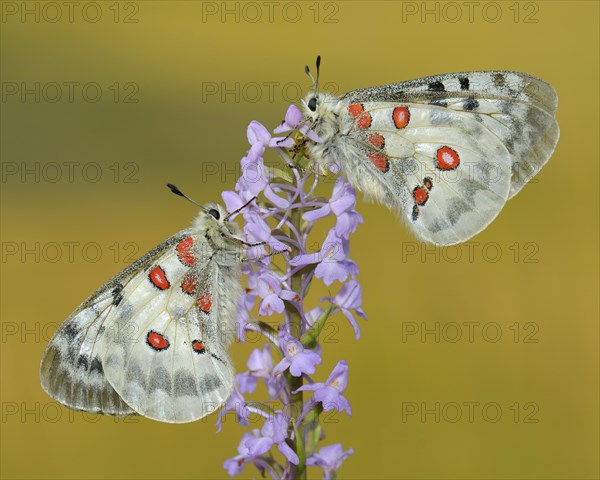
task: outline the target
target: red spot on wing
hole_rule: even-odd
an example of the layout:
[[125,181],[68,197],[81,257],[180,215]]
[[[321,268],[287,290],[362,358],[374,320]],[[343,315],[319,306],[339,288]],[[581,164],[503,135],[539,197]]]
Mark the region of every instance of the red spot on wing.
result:
[[148,332],[146,341],[148,345],[152,348],[157,351],[161,351],[167,349],[170,345],[170,343],[165,336],[155,331],[152,330]]
[[191,249],[194,243],[194,240],[191,236],[179,242],[176,248],[177,250],[177,254],[179,259],[184,265],[191,266],[195,265],[197,260],[195,255]]
[[193,340],[192,345],[193,350],[197,353],[205,353],[205,346],[203,342],[199,340]]
[[364,106],[358,102],[354,104],[350,104],[347,109],[351,116],[357,118],[357,124],[358,128],[365,129],[370,127],[372,122],[372,118],[370,114],[364,112]]
[[443,170],[452,170],[458,167],[460,163],[460,159],[458,153],[453,149],[447,146],[443,146],[437,150],[436,155],[436,165],[438,169]]
[[427,201],[429,197],[429,195],[426,189],[422,187],[415,187],[413,191],[413,194],[416,204],[420,206],[424,205]]
[[410,112],[408,107],[403,106],[394,108],[392,114],[392,118],[395,126],[399,129],[405,128],[409,124],[410,118]]
[[181,288],[183,292],[187,294],[192,295],[195,293],[197,286],[197,280],[196,276],[190,274],[186,276],[183,280],[181,284]]
[[369,135],[369,142],[374,146],[379,149],[382,149],[385,145],[385,139],[381,134],[377,133],[374,133]]
[[389,163],[386,157],[383,153],[369,153],[368,158],[370,159],[377,169],[385,173],[389,170]]
[[151,283],[161,290],[165,290],[169,288],[170,284],[166,276],[165,271],[159,266],[155,266],[149,273],[149,279]]
[[357,124],[358,128],[362,129],[366,129],[370,127],[372,123],[372,118],[370,114],[368,113],[365,113],[361,114],[357,121]]
[[179,242],[176,248],[179,251],[189,250],[193,245],[194,241],[193,237],[188,237],[183,240]]
[[200,309],[201,310],[205,313],[210,313],[212,306],[212,299],[210,294],[206,292],[206,294],[201,295],[198,300],[198,305]]
[[183,251],[177,253],[179,259],[183,264],[187,266],[191,266],[195,265],[197,260],[195,255],[193,252],[189,251]]
[[356,117],[360,115],[360,114],[364,112],[364,108],[362,104],[358,103],[356,104],[352,104],[347,107],[348,112],[354,117]]

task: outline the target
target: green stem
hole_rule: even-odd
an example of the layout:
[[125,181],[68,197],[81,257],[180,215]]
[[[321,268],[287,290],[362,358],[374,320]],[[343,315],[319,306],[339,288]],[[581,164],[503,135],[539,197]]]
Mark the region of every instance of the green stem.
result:
[[317,404],[313,410],[309,412],[299,428],[305,428],[307,431],[307,438],[305,446],[305,451],[308,456],[312,455],[315,451],[318,444],[321,438],[322,430],[319,421],[320,414],[322,413],[323,409],[321,404]]
[[[290,391],[291,398],[290,413],[296,419],[300,416],[303,410],[303,392],[292,393],[303,385],[303,377],[294,377],[287,370],[286,375]],[[295,450],[300,460],[295,469],[295,474],[294,478],[298,480],[306,480],[305,454],[303,438],[299,438],[303,433],[303,429],[297,432]],[[302,337],[302,319],[298,310],[292,305],[286,302],[286,310],[290,324],[290,333],[297,338]],[[302,219],[302,209],[293,209],[291,213],[290,219],[295,228],[300,232]],[[296,292],[300,292],[302,285],[302,273],[299,271],[291,277],[291,289]],[[298,251],[294,248],[291,255],[297,255]]]

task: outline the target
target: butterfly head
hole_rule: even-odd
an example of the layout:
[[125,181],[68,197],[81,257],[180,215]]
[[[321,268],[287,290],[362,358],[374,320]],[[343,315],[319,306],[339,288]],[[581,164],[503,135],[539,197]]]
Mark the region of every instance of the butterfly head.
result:
[[329,93],[323,92],[316,93],[312,91],[301,100],[300,105],[303,116],[308,125],[326,142],[330,136],[337,134],[339,128],[339,98]]
[[203,206],[200,212],[194,222],[194,228],[198,230],[198,234],[204,235],[208,239],[216,246],[220,248],[226,248],[233,245],[238,245],[243,242],[242,233],[240,227],[234,222],[228,221],[229,215],[227,211],[220,205],[211,203]]
[[314,128],[323,121],[327,122],[329,116],[338,102],[337,98],[331,94],[320,92],[318,84],[319,80],[320,66],[321,57],[318,55],[316,62],[316,78],[313,77],[308,66],[305,67],[305,72],[309,77],[313,84],[313,90],[304,97],[301,101],[301,107],[304,118],[310,123],[312,128]]

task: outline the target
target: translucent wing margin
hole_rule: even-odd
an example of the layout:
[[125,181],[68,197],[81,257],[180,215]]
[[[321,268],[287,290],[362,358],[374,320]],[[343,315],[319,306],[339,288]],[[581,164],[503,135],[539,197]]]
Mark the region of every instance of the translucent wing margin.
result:
[[123,316],[127,316],[129,310],[125,309],[122,304],[124,298],[132,288],[132,281],[145,273],[146,268],[173,246],[189,235],[189,231],[185,230],[171,237],[132,264],[96,291],[66,319],[51,339],[42,359],[40,369],[41,385],[47,393],[61,403],[73,409],[110,415],[129,415],[137,413],[115,391],[105,376],[101,352],[107,328],[106,321],[118,312]]

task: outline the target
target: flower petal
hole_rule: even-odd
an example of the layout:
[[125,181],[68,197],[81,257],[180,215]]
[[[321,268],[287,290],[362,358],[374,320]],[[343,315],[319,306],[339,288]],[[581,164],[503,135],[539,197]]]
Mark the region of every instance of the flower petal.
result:
[[324,383],[315,383],[313,384],[306,384],[300,387],[296,390],[291,393],[296,393],[300,391],[315,391],[326,386],[325,385]]
[[292,258],[289,262],[291,266],[299,266],[317,263],[320,262],[320,252],[308,254],[302,254]]
[[282,442],[277,445],[278,450],[285,456],[287,460],[296,465],[299,463],[299,459],[297,455],[286,442]]
[[268,144],[271,136],[268,130],[260,122],[252,120],[247,128],[247,137],[250,144],[254,145],[261,142],[264,146]]
[[274,377],[282,373],[289,367],[291,363],[289,359],[285,356],[274,368],[272,372],[272,374]]
[[302,215],[302,219],[306,221],[312,222],[325,217],[331,215],[332,211],[330,206],[331,205],[327,204],[323,206],[314,210],[308,211]]
[[294,128],[303,120],[303,115],[299,108],[295,104],[291,104],[288,108],[285,115],[285,122],[289,125]]
[[298,377],[305,373],[310,375],[314,373],[316,369],[316,365],[321,364],[322,361],[320,356],[315,352],[305,348],[304,351],[297,354],[291,358],[290,373],[294,376]]

